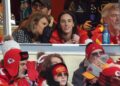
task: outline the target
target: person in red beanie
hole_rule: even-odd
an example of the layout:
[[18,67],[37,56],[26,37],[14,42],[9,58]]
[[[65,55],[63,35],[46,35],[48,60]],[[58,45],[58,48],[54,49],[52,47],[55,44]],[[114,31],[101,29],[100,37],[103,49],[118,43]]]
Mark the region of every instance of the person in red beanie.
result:
[[[4,54],[4,63],[3,68],[0,68],[1,72],[0,73],[0,82],[3,84],[1,85],[0,86],[4,85],[2,86],[4,86],[5,82],[9,85],[8,86],[12,85],[15,86],[13,85],[17,84],[18,80],[21,78],[22,78],[23,73],[25,73],[26,69],[25,64],[26,66],[26,62],[28,58],[28,53],[27,52],[23,52],[19,49],[15,48],[13,48],[9,50]],[[24,86],[28,86],[30,85],[26,85]],[[24,84],[29,84],[27,83],[26,83]],[[3,81],[4,79],[4,83]],[[6,84],[5,86],[7,86]],[[19,84],[18,86],[20,86]],[[22,84],[21,86],[23,86]]]
[[[87,69],[88,66],[93,63],[96,59],[104,54],[105,54],[105,52],[102,46],[98,44],[92,42],[90,43],[86,46],[85,53],[85,59],[80,63],[80,67],[75,71],[73,77],[72,82],[74,85],[75,86],[82,86],[86,84],[86,86],[92,85],[93,86],[97,85],[96,84],[97,78],[95,78],[86,82],[85,78],[82,76],[82,72],[83,74]],[[108,62],[113,62],[112,58],[111,60],[110,58]]]

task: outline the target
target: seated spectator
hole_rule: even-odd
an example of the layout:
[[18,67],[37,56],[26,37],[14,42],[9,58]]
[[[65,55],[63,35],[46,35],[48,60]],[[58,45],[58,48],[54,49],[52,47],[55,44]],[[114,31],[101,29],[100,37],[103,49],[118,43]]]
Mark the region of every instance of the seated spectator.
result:
[[[26,64],[28,57],[28,53],[26,52],[20,51],[22,50],[18,48],[20,47],[17,48],[17,47],[10,46],[12,45],[9,43],[13,43],[13,41],[7,42],[9,41],[4,42],[6,43],[3,48],[5,48],[9,47],[7,51],[7,49],[3,49],[6,51],[4,52],[3,65],[4,65],[3,68],[0,68],[1,71],[0,76],[0,83],[1,81],[0,85],[3,86],[9,86],[18,84],[19,81],[23,82],[27,82],[23,84],[26,86],[29,86],[29,84],[25,78],[24,75],[25,77],[26,68]],[[19,85],[17,86],[22,86],[20,85]],[[18,46],[18,44],[16,45]]]
[[[106,4],[102,10],[101,14],[102,16],[103,23],[107,23],[108,24],[108,28],[110,35],[110,40],[111,44],[120,44],[120,32],[119,34],[120,30],[120,4],[118,3],[108,3],[110,4]],[[99,43],[100,45],[102,42],[102,35],[103,29],[102,31],[98,33],[94,33],[93,37],[92,38],[94,41]],[[102,27],[97,28],[96,30],[100,31],[100,29]]]
[[63,12],[59,15],[58,22],[57,26],[53,32],[50,38],[50,43],[67,43],[76,44],[80,43],[79,31],[78,33],[79,29],[77,27],[76,19],[74,15],[71,13],[73,12],[65,11]]
[[45,60],[41,63],[43,64],[40,64],[40,68],[39,66],[37,67],[41,69],[39,69],[38,73],[39,71],[39,81],[38,82],[39,86],[44,86],[44,83],[46,83],[46,75],[45,74],[47,69],[49,69],[51,65],[53,65],[59,63],[64,63],[64,61],[61,55],[59,54],[47,54],[49,55],[44,56],[46,55],[42,56],[41,57]]
[[51,66],[48,70],[47,68],[46,79],[47,82],[44,86],[46,86],[47,83],[48,85],[50,86],[54,86],[52,85],[57,86],[73,86],[69,83],[68,82],[68,77],[69,75],[68,70],[65,64],[61,63],[57,63],[59,64],[51,65]]
[[[105,52],[102,46],[95,43],[90,43],[86,46],[85,53],[85,59],[81,62],[79,67],[74,73],[73,77],[72,82],[74,86],[84,86],[84,85],[88,86],[92,85],[93,86],[98,86],[98,85],[97,81],[99,79],[95,77],[92,79],[88,80],[84,78],[82,74],[84,74],[82,73],[86,71],[88,66],[94,62],[97,58],[104,54],[105,54]],[[110,63],[114,61],[110,58],[106,61]]]
[[14,40],[20,43],[36,43],[34,42],[43,43],[47,43],[49,39],[49,36],[51,32],[51,29],[48,27],[47,27],[49,24],[49,20],[48,16],[45,15],[38,12],[33,14],[28,18],[30,19],[26,22],[26,26],[22,28],[19,28],[12,33]]

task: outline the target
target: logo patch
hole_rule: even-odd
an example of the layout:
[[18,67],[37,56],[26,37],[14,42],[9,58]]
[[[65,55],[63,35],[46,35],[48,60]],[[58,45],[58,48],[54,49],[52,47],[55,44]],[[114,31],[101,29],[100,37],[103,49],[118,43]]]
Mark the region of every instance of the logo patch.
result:
[[7,64],[11,64],[15,62],[16,61],[12,58],[9,58],[7,62],[9,63]]

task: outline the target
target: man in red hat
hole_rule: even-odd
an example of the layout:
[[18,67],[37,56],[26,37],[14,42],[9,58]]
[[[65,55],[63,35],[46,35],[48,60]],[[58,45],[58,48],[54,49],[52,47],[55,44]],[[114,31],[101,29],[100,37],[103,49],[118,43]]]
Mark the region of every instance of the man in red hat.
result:
[[[102,46],[98,44],[94,43],[90,42],[92,43],[90,43],[86,46],[85,53],[85,59],[80,63],[80,67],[74,72],[72,83],[75,85],[73,86],[83,86],[85,84],[92,84],[92,86],[96,85],[97,78],[95,78],[91,80],[90,80],[86,83],[85,79],[82,75],[82,73],[86,71],[88,66],[93,63],[96,59],[104,54],[105,54],[105,52]],[[108,62],[109,62],[109,63],[114,61],[111,59],[110,58]]]
[[[2,86],[3,85],[7,86],[7,85],[5,85],[5,82],[9,85],[8,86],[12,85],[14,86],[16,83],[17,85],[16,81],[19,82],[17,81],[19,78],[23,78],[24,73],[25,74],[27,67],[26,69],[26,64],[28,57],[28,53],[27,52],[23,52],[19,49],[15,48],[13,48],[9,50],[4,54],[4,63],[3,68],[0,68],[0,83],[1,81],[0,86]],[[30,85],[26,85],[24,86],[28,86]],[[25,82],[24,84],[26,84]],[[18,86],[20,86],[19,84]]]

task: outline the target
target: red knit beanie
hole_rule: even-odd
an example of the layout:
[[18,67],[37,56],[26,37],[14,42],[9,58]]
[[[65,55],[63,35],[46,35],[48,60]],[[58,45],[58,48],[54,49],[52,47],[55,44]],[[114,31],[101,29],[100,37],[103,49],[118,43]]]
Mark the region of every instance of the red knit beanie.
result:
[[86,58],[88,59],[93,51],[97,49],[99,49],[103,50],[104,54],[105,53],[103,47],[100,45],[95,43],[91,43],[87,45],[85,52],[86,54]]

